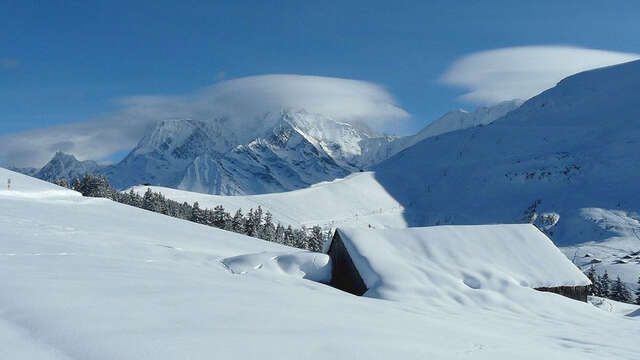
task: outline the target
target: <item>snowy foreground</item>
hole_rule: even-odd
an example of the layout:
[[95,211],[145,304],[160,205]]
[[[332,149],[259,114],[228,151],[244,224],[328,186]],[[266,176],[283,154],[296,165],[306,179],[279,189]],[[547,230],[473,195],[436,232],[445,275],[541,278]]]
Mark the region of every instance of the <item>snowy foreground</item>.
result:
[[330,269],[323,254],[314,254],[183,221],[100,199],[81,198],[79,194],[0,169],[0,184],[10,175],[14,183],[12,191],[0,191],[0,359],[288,359],[292,358],[311,359],[503,359],[638,359],[640,318],[634,308],[611,312],[552,294],[536,292],[512,281],[499,288],[465,290],[475,301],[462,303],[455,301],[456,294],[449,294],[450,301],[434,301],[428,297],[392,301],[366,297],[355,297],[309,279],[322,280]]

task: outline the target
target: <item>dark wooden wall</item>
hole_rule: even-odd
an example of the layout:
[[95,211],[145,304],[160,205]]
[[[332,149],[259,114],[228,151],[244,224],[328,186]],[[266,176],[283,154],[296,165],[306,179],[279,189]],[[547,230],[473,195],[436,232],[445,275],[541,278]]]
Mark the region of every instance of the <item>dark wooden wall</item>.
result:
[[329,284],[331,286],[358,296],[362,295],[368,290],[363,280],[355,266],[338,232],[336,230],[327,254],[331,257],[332,265],[332,278]]
[[546,292],[550,292],[558,294],[573,299],[584,302],[587,302],[588,290],[588,286],[574,286],[576,287],[568,286],[561,286],[559,287],[544,287],[536,288],[536,290]]

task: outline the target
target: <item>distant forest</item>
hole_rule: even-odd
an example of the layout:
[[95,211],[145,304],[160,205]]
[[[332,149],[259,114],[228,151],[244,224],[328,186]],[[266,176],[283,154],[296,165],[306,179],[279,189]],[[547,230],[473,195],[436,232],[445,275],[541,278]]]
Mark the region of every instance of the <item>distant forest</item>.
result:
[[190,204],[186,202],[182,203],[169,199],[160,193],[154,192],[149,188],[142,196],[131,190],[127,192],[120,192],[113,188],[105,177],[90,174],[86,174],[81,178],[76,178],[70,183],[66,180],[55,181],[56,184],[79,192],[84,196],[91,197],[107,198],[120,203],[190,221],[285,245],[312,251],[320,252],[329,235],[328,231],[324,232],[320,226],[294,228],[290,225],[285,227],[279,223],[274,223],[272,215],[269,211],[265,211],[259,206],[255,209],[250,209],[245,213],[240,208],[232,215],[220,204],[213,209],[201,208],[197,202]]

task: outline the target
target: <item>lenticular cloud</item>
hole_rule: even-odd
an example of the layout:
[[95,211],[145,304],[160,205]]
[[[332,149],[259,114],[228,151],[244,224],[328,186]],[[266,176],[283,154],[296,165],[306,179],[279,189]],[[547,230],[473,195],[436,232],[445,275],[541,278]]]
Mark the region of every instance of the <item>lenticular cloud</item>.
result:
[[528,99],[553,86],[566,77],[579,72],[635,60],[640,58],[640,54],[616,52],[567,46],[527,46],[505,48],[479,52],[470,54],[459,59],[452,64],[440,80],[449,85],[463,88],[467,91],[460,98],[472,102],[489,104],[517,98],[522,99]]
[[245,117],[282,108],[301,108],[314,113],[318,113],[338,119],[349,121],[355,120],[368,122],[374,125],[379,125],[387,121],[408,116],[404,110],[398,107],[390,94],[378,85],[363,81],[313,76],[291,75],[266,75],[243,78],[224,82],[213,86],[206,90],[203,95],[204,100],[210,102],[220,111],[227,112],[240,117]]

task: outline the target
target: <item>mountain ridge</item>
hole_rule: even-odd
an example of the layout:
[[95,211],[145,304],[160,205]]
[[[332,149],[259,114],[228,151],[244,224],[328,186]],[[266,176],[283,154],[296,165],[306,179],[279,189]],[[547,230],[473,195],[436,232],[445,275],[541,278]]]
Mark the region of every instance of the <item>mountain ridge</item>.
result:
[[106,166],[92,166],[78,162],[74,165],[69,160],[66,167],[77,169],[68,174],[64,167],[50,163],[44,166],[49,169],[46,179],[71,178],[89,172],[96,172],[109,178],[113,186],[121,189],[140,184],[148,184],[222,195],[237,195],[280,192],[304,188],[316,183],[342,178],[350,173],[368,169],[428,136],[492,122],[520,105],[518,99],[489,107],[479,108],[472,112],[458,111],[449,113],[429,124],[418,134],[401,137],[376,133],[363,122],[347,123],[300,109],[283,109],[278,113],[265,113],[257,123],[256,129],[240,130],[230,119],[221,117],[207,120],[177,119],[159,121],[119,163]]

